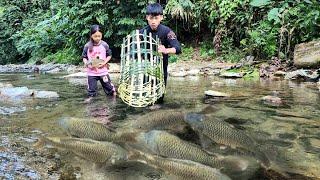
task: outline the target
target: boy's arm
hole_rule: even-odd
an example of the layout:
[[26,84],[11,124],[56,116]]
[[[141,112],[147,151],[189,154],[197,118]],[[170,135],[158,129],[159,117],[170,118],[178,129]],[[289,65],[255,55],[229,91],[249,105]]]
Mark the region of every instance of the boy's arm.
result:
[[176,48],[172,47],[174,48],[165,48],[165,46],[164,45],[160,45],[158,49],[159,54],[160,53],[167,54],[176,54],[177,51]]
[[167,34],[166,39],[167,37],[167,39],[170,44],[171,48],[166,48],[162,45],[159,46],[158,50],[160,53],[169,54],[180,54],[181,52],[181,46],[175,34],[171,29]]

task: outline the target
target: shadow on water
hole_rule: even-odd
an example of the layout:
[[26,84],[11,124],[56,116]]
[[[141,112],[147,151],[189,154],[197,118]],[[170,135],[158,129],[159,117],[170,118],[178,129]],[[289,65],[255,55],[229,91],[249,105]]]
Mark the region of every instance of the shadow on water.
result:
[[[256,141],[265,143],[265,148],[276,148],[278,152],[270,159],[279,166],[281,171],[285,172],[289,177],[284,177],[282,173],[277,171],[262,169],[249,179],[315,179],[320,178],[320,136],[319,132],[320,120],[319,90],[313,86],[287,81],[251,81],[196,77],[190,78],[169,78],[165,101],[160,110],[172,109],[209,114],[228,123],[252,136]],[[33,89],[57,91],[61,98],[51,100],[41,99],[27,99],[18,103],[4,101],[0,101],[0,108],[16,107],[17,110],[12,113],[0,113],[1,136],[0,147],[0,177],[6,179],[96,179],[174,179],[176,178],[145,165],[138,163],[106,168],[97,167],[93,164],[66,151],[49,148],[36,149],[33,145],[39,137],[48,135],[55,136],[68,136],[57,124],[57,120],[64,117],[74,117],[90,119],[109,125],[118,122],[124,122],[131,118],[136,118],[156,110],[150,110],[150,108],[135,108],[127,106],[118,98],[114,99],[103,95],[101,87],[99,90],[100,94],[92,103],[83,103],[86,95],[86,87],[72,84],[58,75],[41,75],[31,79],[27,74],[0,74],[0,82],[10,83],[17,87],[24,86]],[[199,136],[189,127],[185,127],[182,132],[176,132],[177,136],[184,140],[199,144]],[[280,105],[272,104],[266,104],[260,99],[264,96],[271,95],[275,92],[285,103]],[[204,90],[213,90],[228,93],[230,97],[221,99],[204,97]],[[211,81],[220,81],[223,85],[216,87],[211,86]]]

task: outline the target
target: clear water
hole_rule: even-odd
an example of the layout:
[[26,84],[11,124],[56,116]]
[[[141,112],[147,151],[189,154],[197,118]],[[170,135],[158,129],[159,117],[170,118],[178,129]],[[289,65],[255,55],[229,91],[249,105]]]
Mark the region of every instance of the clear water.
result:
[[[170,77],[164,104],[161,109],[184,109],[189,111],[210,113],[219,118],[224,120],[249,133],[254,133],[257,138],[282,140],[269,142],[279,150],[273,161],[284,167],[283,171],[291,172],[288,174],[299,179],[320,178],[320,94],[317,85],[309,82],[276,81],[262,80],[222,79],[215,77],[202,77],[174,78]],[[43,99],[7,100],[0,100],[0,107],[9,107],[14,109],[15,113],[0,114],[1,139],[0,144],[0,177],[6,179],[55,179],[63,177],[67,179],[175,179],[175,177],[141,164],[126,165],[125,167],[117,168],[110,167],[106,168],[97,167],[92,163],[82,159],[66,151],[53,149],[36,149],[33,145],[37,138],[44,135],[62,136],[66,135],[57,124],[57,120],[64,117],[70,117],[91,118],[106,123],[117,121],[124,121],[128,118],[135,117],[152,111],[147,108],[135,108],[129,107],[120,100],[104,96],[101,87],[99,91],[100,95],[93,102],[88,104],[84,103],[86,92],[86,86],[71,83],[59,75],[39,75],[31,78],[29,74],[0,74],[0,82],[7,82],[17,86],[25,86],[31,89],[57,91],[61,98],[50,100]],[[223,99],[204,98],[204,90],[213,90],[228,93],[231,97]],[[277,94],[284,102],[280,105],[261,102],[262,96]],[[222,85],[214,87],[210,84],[214,81],[220,81]],[[263,178],[272,179],[272,175]],[[111,78],[116,83],[118,78]]]

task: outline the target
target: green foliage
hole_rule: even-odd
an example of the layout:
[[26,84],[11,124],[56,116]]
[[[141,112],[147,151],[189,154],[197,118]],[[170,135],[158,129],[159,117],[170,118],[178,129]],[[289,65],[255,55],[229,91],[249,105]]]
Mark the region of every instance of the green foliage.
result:
[[[220,47],[221,55],[226,61],[236,62],[244,56],[249,54],[262,58],[268,58],[272,56],[277,56],[292,59],[293,49],[296,44],[320,38],[320,5],[318,0],[282,0],[276,1],[262,0],[169,0],[162,2],[165,8],[165,19],[163,23],[176,30],[179,38],[192,43],[193,48],[189,45],[183,48],[183,54],[178,56],[171,56],[170,62],[187,61],[193,58],[210,59],[217,57],[213,48]],[[0,3],[0,64],[32,62],[39,60],[43,60],[52,62],[77,63],[83,47],[89,39],[89,29],[92,24],[101,24],[104,38],[111,47],[120,47],[123,38],[133,30],[146,26],[145,15],[145,7],[150,2],[159,2],[154,0],[150,1],[133,0],[129,1],[113,1],[93,0],[71,1],[53,0],[49,1],[41,0],[32,1],[28,0],[13,1],[3,0]],[[219,41],[213,41],[217,32]],[[195,50],[200,55],[194,55]]]
[[262,7],[271,3],[271,1],[269,0],[252,0],[250,3],[251,6],[258,7]]
[[46,62],[63,63],[61,64],[69,63],[76,64],[80,64],[82,61],[79,55],[78,51],[74,50],[75,49],[67,48],[69,49],[64,49],[59,51],[54,54],[49,55],[43,60]]
[[183,47],[182,49],[182,53],[178,55],[170,55],[169,60],[170,63],[173,63],[181,61],[191,61],[193,57],[194,53],[194,51],[195,51],[193,47]]
[[241,43],[248,54],[252,54],[259,57],[260,55],[269,57],[274,56],[277,50],[277,38],[278,28],[274,27],[267,21],[262,21],[257,24],[255,28],[249,31],[248,32],[248,38],[242,39]]
[[229,51],[225,53],[224,53],[222,57],[224,61],[234,63],[238,62],[243,58],[245,57],[245,52],[239,49],[235,48],[235,49]]
[[201,59],[205,59],[206,60],[211,59],[215,57],[215,53],[213,48],[212,47],[212,43],[206,42],[202,42],[200,45],[200,57]]
[[169,0],[166,6],[165,13],[165,14],[169,14],[174,18],[182,19],[183,20],[187,21],[192,17],[194,16],[194,4],[189,0]]

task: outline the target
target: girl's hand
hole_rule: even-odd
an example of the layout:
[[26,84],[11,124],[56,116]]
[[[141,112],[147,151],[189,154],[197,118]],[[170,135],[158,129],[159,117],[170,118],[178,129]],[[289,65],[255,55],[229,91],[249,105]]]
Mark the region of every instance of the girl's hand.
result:
[[89,64],[86,66],[90,69],[92,69],[94,67],[90,64]]
[[105,66],[107,64],[103,63],[99,63],[98,66],[98,68],[101,68]]

